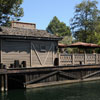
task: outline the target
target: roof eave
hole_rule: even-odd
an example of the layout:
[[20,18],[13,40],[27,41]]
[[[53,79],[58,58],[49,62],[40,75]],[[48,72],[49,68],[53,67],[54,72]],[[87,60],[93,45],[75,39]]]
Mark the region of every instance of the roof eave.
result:
[[6,38],[11,39],[18,39],[31,40],[52,40],[59,41],[63,38],[58,38],[46,37],[38,37],[30,36],[26,36],[14,35],[0,35],[0,39],[5,39],[3,38],[8,39]]

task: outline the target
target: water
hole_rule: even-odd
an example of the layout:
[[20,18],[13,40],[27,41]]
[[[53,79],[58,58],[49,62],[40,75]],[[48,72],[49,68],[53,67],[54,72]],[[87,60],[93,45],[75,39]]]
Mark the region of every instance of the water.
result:
[[65,85],[56,86],[41,88],[34,89],[18,90],[11,90],[8,92],[4,93],[0,93],[0,100],[100,100],[100,81],[96,81],[94,82],[83,83],[79,83],[68,85],[69,84]]

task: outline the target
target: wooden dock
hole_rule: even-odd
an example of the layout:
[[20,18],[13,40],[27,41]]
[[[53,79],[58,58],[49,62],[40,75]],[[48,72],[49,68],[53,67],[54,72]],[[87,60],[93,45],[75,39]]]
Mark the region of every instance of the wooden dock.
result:
[[90,80],[93,80],[100,79],[100,64],[94,65],[84,65],[62,66],[47,67],[29,68],[16,68],[4,69],[0,69],[0,81],[1,79],[0,83],[1,91],[7,91],[9,89],[14,87],[19,88],[29,88],[33,87],[48,86],[52,85],[65,84],[70,83],[83,81],[92,79]]

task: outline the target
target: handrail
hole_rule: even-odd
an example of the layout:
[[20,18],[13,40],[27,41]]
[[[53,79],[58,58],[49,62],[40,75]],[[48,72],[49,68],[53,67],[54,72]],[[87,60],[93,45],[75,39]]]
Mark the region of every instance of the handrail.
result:
[[78,64],[76,65],[84,64],[82,65],[93,64],[100,64],[100,54],[67,54],[61,53],[59,57],[59,61],[60,61],[59,65],[75,65]]

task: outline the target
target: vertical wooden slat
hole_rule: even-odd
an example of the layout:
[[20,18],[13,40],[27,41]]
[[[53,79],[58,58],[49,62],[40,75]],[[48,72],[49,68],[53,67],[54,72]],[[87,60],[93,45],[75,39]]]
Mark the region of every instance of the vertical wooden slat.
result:
[[4,75],[1,75],[1,91],[4,91]]
[[100,54],[98,54],[98,64],[100,64]]
[[[29,75],[25,74],[25,83],[28,82],[28,76]],[[26,88],[26,84],[24,84],[24,88]]]
[[87,62],[87,56],[85,52],[84,57],[84,63],[86,66]]
[[50,52],[53,46],[52,43],[49,49],[46,57],[43,64],[44,66],[46,62]]
[[98,54],[95,54],[95,64],[98,64]]
[[32,47],[33,47],[36,54],[41,65],[42,65],[42,62],[38,53],[33,43],[32,42]]
[[55,53],[54,47],[54,43],[52,49],[52,55],[53,53],[52,58],[52,62],[54,66],[54,51]]
[[32,40],[30,43],[30,65],[32,68]]
[[8,83],[7,74],[5,74],[5,91],[8,91]]
[[0,40],[0,63],[2,63],[2,40]]
[[74,58],[75,58],[73,53],[72,56],[72,65],[74,65]]
[[61,56],[59,52],[58,55],[59,63],[59,67],[61,65],[60,56]]

